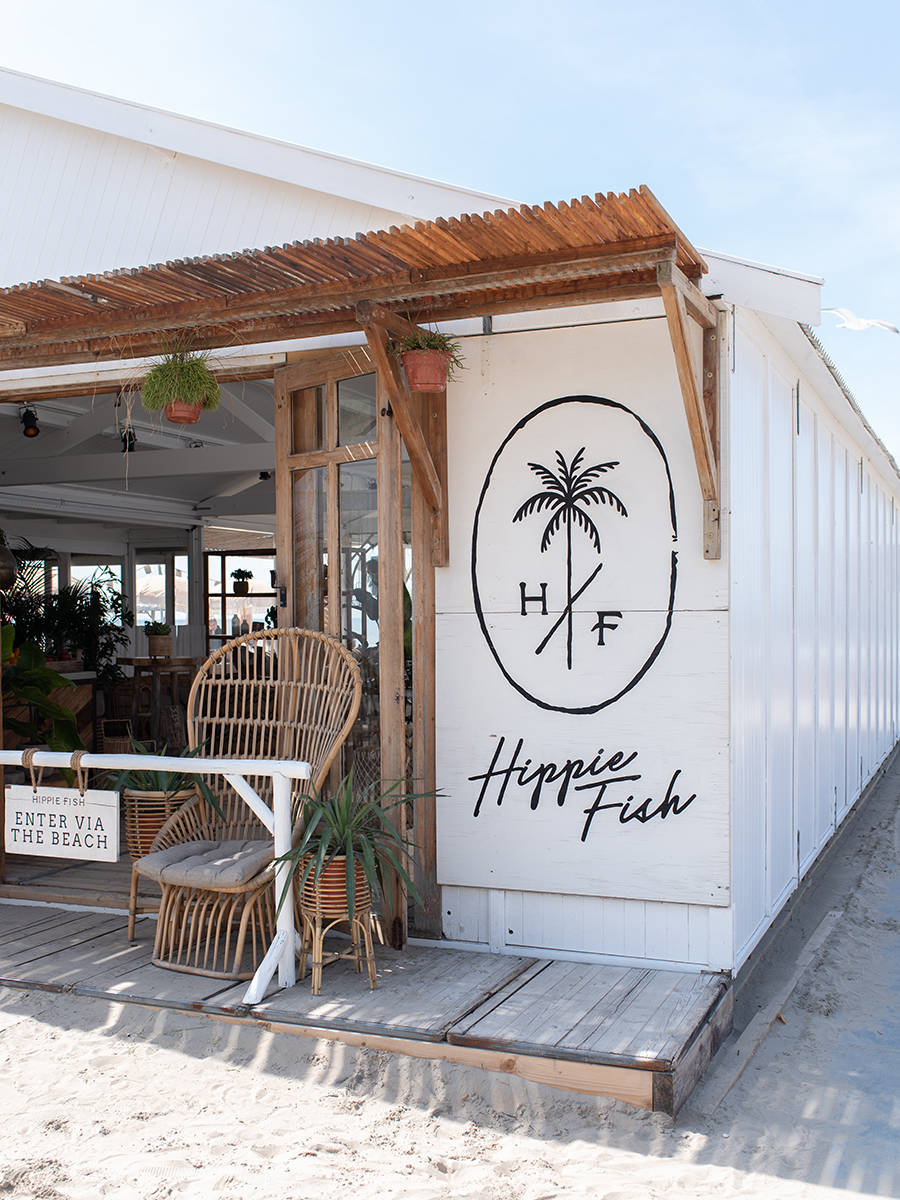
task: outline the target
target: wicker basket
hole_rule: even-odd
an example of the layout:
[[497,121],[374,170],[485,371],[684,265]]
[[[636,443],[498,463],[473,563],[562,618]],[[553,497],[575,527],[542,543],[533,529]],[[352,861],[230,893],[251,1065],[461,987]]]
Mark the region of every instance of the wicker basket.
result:
[[[350,917],[346,888],[346,859],[340,856],[327,866],[315,885],[312,881],[312,871],[300,893],[299,902],[302,909],[311,917],[319,916],[331,920]],[[355,862],[354,885],[355,889],[354,908],[356,913],[370,912],[372,903],[371,894],[362,864]],[[308,860],[304,859],[300,866],[300,878]]]

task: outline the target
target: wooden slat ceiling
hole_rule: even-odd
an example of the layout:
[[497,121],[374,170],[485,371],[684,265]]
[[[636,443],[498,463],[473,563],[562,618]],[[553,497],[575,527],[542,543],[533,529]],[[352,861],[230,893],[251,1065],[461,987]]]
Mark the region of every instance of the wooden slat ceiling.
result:
[[64,279],[24,284],[0,290],[0,370],[126,358],[157,352],[175,337],[189,333],[196,348],[215,348],[356,330],[355,304],[372,299],[419,322],[658,293],[655,264],[669,259],[694,281],[707,269],[702,259],[647,188],[560,203],[431,221],[344,239],[315,240]]

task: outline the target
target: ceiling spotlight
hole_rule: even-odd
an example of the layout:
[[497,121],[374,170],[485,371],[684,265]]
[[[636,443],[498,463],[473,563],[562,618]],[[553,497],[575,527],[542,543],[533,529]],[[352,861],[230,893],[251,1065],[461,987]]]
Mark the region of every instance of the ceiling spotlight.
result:
[[20,412],[20,417],[23,427],[23,434],[25,437],[32,438],[39,436],[40,430],[38,426],[36,413],[32,410],[27,408]]
[[261,471],[259,474],[259,481],[268,481],[271,477],[272,472],[266,471]]
[[124,429],[121,435],[122,447],[122,453],[129,453],[134,451],[137,440],[136,435],[133,429]]

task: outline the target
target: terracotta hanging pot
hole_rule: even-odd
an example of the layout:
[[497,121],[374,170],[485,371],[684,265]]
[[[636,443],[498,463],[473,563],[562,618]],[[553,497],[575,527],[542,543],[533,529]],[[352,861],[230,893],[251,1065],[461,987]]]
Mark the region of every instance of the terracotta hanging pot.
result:
[[177,398],[172,404],[166,406],[164,410],[167,420],[174,424],[187,425],[198,423],[203,407],[202,399],[194,404],[190,404]]
[[433,349],[419,349],[403,352],[402,357],[403,368],[410,391],[441,392],[446,390],[447,377],[452,357],[444,351]]

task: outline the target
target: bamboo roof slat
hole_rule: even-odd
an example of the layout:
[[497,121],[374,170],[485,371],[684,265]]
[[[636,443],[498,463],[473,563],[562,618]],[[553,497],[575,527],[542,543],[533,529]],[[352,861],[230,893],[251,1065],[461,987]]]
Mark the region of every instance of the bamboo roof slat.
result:
[[706,269],[703,259],[645,186],[627,193],[599,193],[566,202],[441,218],[342,238],[311,239],[229,253],[217,253],[0,288],[0,368],[111,357],[114,348],[123,354],[153,352],[172,331],[190,331],[196,345],[214,346],[304,333],[355,328],[355,304],[369,298],[398,309],[466,314],[493,304],[508,308],[560,295],[567,304],[582,294],[601,300],[605,294],[647,294],[655,278],[655,265],[665,253],[674,253],[677,266],[694,279]]

